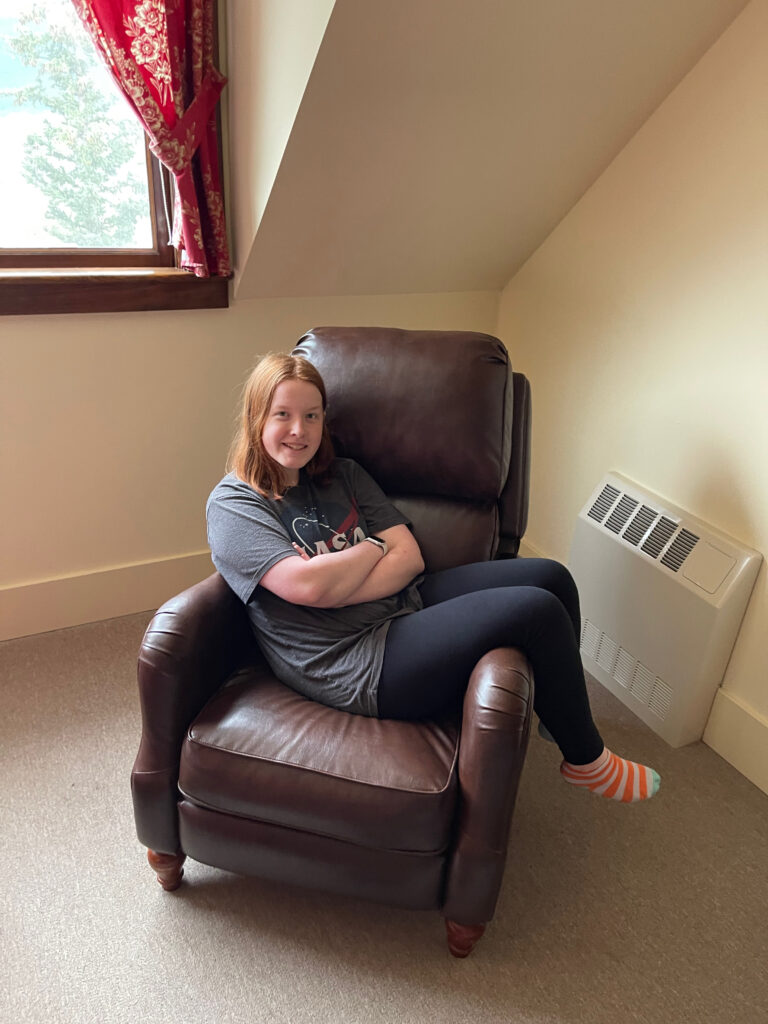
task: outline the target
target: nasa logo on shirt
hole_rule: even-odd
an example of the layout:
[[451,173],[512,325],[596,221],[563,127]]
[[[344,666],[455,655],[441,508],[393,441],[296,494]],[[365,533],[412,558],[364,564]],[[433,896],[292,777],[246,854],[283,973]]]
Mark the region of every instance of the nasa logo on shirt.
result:
[[[365,532],[359,524],[359,516],[357,508],[345,509],[341,506],[325,506],[322,517],[316,508],[305,509],[303,515],[292,517],[288,524],[289,534],[294,537],[298,545],[311,556],[317,554],[343,550],[360,542],[365,536]],[[336,511],[341,522],[335,527],[329,525],[328,518],[336,519]]]

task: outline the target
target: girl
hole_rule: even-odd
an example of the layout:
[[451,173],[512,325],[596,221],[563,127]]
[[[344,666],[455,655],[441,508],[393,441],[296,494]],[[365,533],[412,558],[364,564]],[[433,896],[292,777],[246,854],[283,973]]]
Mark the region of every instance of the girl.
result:
[[564,566],[540,558],[477,563],[427,575],[419,548],[406,520],[363,469],[351,460],[335,458],[325,421],[326,391],[318,371],[302,357],[272,354],[261,360],[246,382],[240,427],[229,456],[228,471],[207,502],[208,537],[215,566],[246,606],[261,649],[277,678],[309,698],[349,712],[384,718],[413,719],[437,717],[459,703],[475,663],[492,648],[514,645],[524,651],[535,669],[535,706],[543,736],[555,740],[564,756],[560,771],[567,781],[613,799],[630,802],[649,798],[659,789],[657,772],[616,756],[605,747],[592,719],[579,652],[580,613],[576,586]]

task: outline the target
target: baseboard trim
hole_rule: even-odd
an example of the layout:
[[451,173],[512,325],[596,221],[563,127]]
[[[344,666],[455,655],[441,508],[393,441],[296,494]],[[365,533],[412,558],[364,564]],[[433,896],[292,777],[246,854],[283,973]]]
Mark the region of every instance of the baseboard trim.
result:
[[768,795],[768,719],[742,700],[721,688],[717,692],[702,740],[761,790]]
[[37,582],[0,588],[0,641],[83,624],[156,608],[169,598],[214,572],[209,551],[204,551]]
[[544,558],[546,556],[526,540],[522,539],[519,546],[518,556],[524,558]]

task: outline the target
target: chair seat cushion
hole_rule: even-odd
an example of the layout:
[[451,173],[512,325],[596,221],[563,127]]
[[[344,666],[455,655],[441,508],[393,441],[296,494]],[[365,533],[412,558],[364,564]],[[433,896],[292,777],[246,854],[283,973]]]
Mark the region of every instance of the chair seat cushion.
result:
[[448,846],[457,797],[458,726],[453,719],[436,722],[400,722],[368,718],[329,708],[307,699],[277,681],[266,668],[251,668],[240,672],[215,695],[192,724],[183,745],[178,788],[190,801],[215,810],[380,849],[435,853]]

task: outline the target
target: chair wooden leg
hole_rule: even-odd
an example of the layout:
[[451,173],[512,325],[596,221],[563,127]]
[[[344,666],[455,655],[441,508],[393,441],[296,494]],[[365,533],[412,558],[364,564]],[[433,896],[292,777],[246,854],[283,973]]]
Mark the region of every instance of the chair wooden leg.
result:
[[183,864],[187,856],[182,853],[172,855],[156,852],[150,849],[147,853],[147,858],[152,869],[156,872],[157,880],[165,891],[173,891],[181,885],[183,874]]
[[470,926],[465,925],[446,919],[445,923],[449,950],[454,957],[463,958],[468,956],[485,931],[485,924]]

